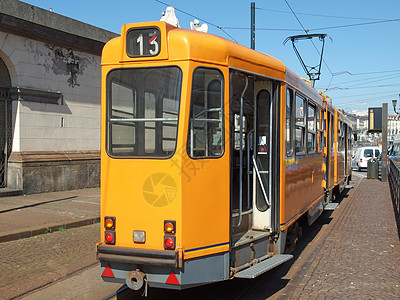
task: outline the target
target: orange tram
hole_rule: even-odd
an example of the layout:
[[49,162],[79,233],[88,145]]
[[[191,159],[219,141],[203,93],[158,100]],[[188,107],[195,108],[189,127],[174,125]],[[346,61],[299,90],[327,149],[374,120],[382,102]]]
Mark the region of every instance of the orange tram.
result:
[[331,201],[333,192],[340,192],[351,178],[351,122],[331,104],[330,99],[285,67],[281,61],[220,37],[205,33],[177,28],[161,21],[123,25],[121,35],[107,43],[102,53],[101,222],[101,240],[97,247],[97,257],[101,263],[101,275],[104,280],[125,283],[132,289],[147,291],[147,287],[182,289],[235,278],[254,278],[292,258],[290,251],[296,241],[299,224],[312,224]]

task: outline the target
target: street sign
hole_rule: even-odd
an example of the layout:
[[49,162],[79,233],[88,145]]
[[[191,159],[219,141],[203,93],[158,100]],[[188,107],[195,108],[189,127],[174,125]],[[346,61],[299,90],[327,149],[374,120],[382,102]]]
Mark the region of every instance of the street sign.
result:
[[379,108],[369,108],[368,111],[368,133],[381,133],[382,131],[382,107],[377,107]]

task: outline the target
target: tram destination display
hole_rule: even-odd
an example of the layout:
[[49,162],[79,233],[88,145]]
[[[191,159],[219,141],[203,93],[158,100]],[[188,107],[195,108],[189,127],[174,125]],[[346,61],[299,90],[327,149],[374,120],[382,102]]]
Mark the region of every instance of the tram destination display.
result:
[[128,57],[143,57],[156,56],[160,53],[161,47],[161,37],[160,30],[156,27],[150,27],[146,28],[136,28],[132,29],[127,32],[126,43],[126,49]]

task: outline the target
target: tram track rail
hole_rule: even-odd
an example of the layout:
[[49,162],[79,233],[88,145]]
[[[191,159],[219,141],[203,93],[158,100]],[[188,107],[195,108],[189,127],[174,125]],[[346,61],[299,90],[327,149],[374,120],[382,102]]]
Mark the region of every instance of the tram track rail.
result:
[[113,293],[109,295],[102,299],[105,300],[115,300],[119,297],[118,296],[125,292],[130,290],[126,284],[123,285],[123,286]]

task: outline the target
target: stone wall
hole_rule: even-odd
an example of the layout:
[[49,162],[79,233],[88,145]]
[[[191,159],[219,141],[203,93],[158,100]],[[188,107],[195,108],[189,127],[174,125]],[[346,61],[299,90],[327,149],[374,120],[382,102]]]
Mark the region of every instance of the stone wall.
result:
[[90,188],[100,186],[100,154],[98,151],[64,152],[22,152],[12,153],[8,163],[9,176],[8,179],[9,186],[17,188],[25,194],[39,193],[66,190]]
[[106,41],[118,35],[16,0],[1,0],[0,5],[0,57],[4,62],[10,74],[11,80],[12,116],[12,152],[8,159],[7,187],[23,190],[24,193],[35,193],[100,186],[100,141],[101,51]]

